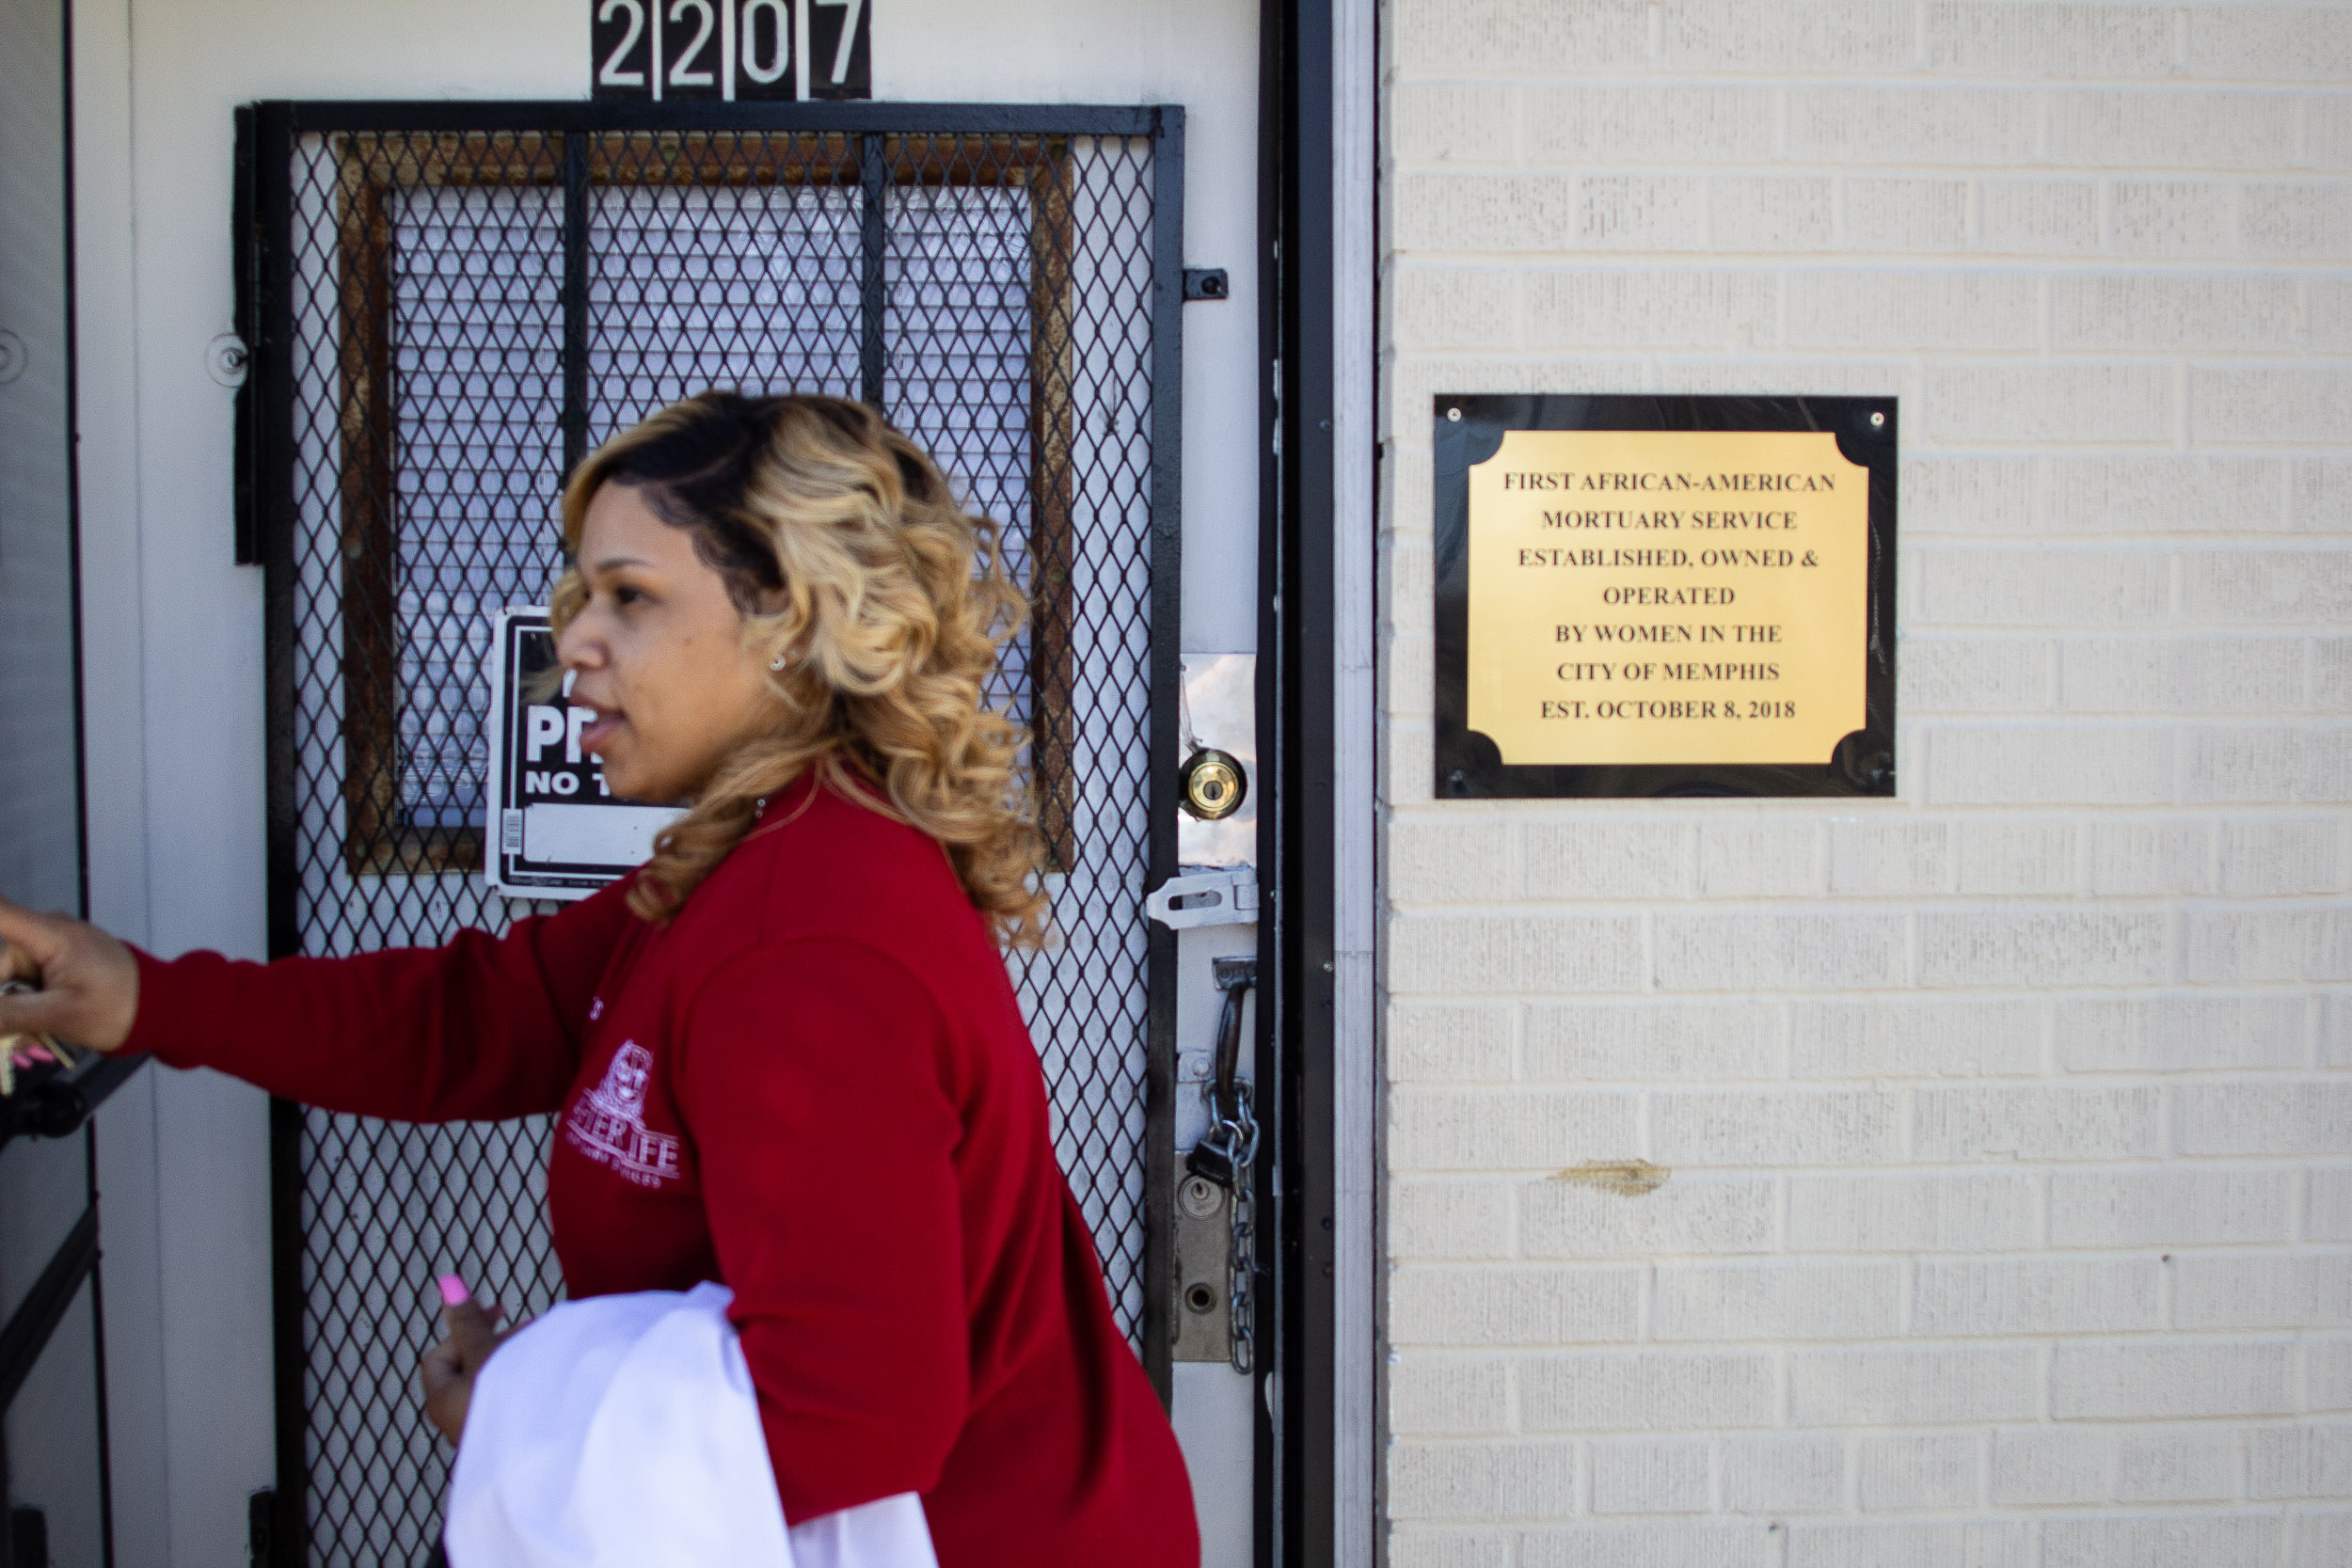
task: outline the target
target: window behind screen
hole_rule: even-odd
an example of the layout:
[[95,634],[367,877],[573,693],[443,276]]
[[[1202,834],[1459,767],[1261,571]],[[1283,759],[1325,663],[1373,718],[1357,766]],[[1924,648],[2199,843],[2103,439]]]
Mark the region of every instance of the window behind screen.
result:
[[[669,402],[711,387],[860,396],[866,347],[863,171],[846,136],[612,134],[589,152],[585,322],[565,322],[565,166],[557,136],[345,136],[318,150],[333,163],[331,213],[339,307],[333,325],[342,533],[343,848],[353,874],[472,872],[482,864],[489,615],[503,604],[541,602],[561,558],[555,511],[565,464],[566,326],[585,327],[584,442],[592,445]],[[994,697],[1037,733],[1034,759],[1045,826],[1057,865],[1071,856],[1072,507],[1117,503],[1118,475],[1085,484],[1074,392],[1135,378],[1147,344],[1131,329],[1088,333],[1073,294],[1107,281],[1072,244],[1075,168],[1066,138],[895,137],[883,224],[882,404],[1003,531],[1008,566],[1031,599],[1032,626],[1007,651]],[[1132,443],[1144,414],[1140,401],[1098,407],[1094,446]]]

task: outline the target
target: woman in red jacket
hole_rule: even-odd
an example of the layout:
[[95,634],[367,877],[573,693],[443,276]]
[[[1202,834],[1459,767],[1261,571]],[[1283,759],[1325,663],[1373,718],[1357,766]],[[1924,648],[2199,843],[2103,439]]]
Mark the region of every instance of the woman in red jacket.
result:
[[559,1114],[548,1183],[550,1227],[571,1297],[725,1284],[786,1517],[793,1524],[907,1492],[919,1494],[941,1568],[1196,1565],[1199,1546],[1184,1464],[1152,1389],[1112,1318],[1091,1238],[1052,1152],[1046,1089],[998,949],[1042,939],[1041,843],[1026,813],[1013,725],[982,705],[982,684],[1022,611],[987,522],[964,515],[931,461],[866,407],[835,399],[707,394],[670,407],[590,456],[564,498],[568,570],[552,600],[571,702],[596,714],[580,737],[618,796],[691,803],[633,877],[562,912],[430,949],[251,965],[203,954],[159,961],[78,922],[0,906],[6,973],[41,982],[38,994],[0,997],[0,1034],[25,1031],[225,1070],[284,1096],[340,1111],[421,1121]]

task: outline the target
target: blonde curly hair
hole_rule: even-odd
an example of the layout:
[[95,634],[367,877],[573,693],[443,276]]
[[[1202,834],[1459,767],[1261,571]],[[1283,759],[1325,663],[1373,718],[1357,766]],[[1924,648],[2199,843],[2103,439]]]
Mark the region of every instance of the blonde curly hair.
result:
[[[754,826],[759,806],[814,768],[821,784],[863,779],[886,797],[889,812],[942,843],[968,897],[1003,945],[1037,947],[1044,942],[1043,847],[1020,752],[1028,737],[1010,719],[986,705],[983,688],[1003,645],[1025,625],[1026,604],[1006,572],[995,524],[963,510],[930,457],[867,406],[838,398],[707,392],[673,404],[601,445],[573,473],[564,494],[564,547],[575,562],[590,500],[608,483],[632,485],[664,521],[690,531],[699,557],[721,575],[741,617],[746,646],[761,657],[779,703],[776,727],[728,757],[684,817],[661,832],[628,897],[631,910],[649,922],[666,921]],[[551,594],[551,618],[559,633],[587,600],[577,568],[565,570]],[[846,797],[882,810],[871,788],[843,787]]]

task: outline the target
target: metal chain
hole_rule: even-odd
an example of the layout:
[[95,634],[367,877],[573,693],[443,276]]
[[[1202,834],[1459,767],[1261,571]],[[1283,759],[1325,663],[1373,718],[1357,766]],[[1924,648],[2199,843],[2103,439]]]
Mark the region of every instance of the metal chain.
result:
[[1235,1152],[1231,1194],[1227,1291],[1231,1367],[1239,1373],[1250,1373],[1254,1364],[1255,1201],[1253,1166],[1260,1136],[1249,1083],[1236,1083],[1232,1127]]
[[1230,1364],[1237,1372],[1249,1373],[1254,1364],[1255,1194],[1253,1167],[1261,1135],[1250,1084],[1238,1076],[1243,1002],[1257,979],[1255,959],[1216,958],[1211,971],[1222,999],[1213,1075],[1202,1086],[1211,1120],[1210,1130],[1185,1159],[1186,1168],[1195,1176],[1216,1182],[1229,1195],[1229,1227],[1226,1291]]

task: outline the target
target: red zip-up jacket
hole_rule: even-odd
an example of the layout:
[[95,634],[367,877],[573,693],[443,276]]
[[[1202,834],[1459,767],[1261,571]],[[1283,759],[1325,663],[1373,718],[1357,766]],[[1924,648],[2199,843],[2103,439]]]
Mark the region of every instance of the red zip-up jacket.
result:
[[941,1568],[1197,1568],[1200,1548],[1186,1473],[1168,1419],[1111,1314],[1092,1238],[1053,1153],[1043,1075],[998,952],[935,840],[806,778],[785,795],[665,927],[638,921],[616,885],[554,916],[520,920],[502,940],[467,931],[446,947],[257,965],[200,953],[166,962],[142,954],[134,1049],[178,1067],[208,1066],[312,1105],[405,1121],[491,1119],[560,1112],[548,1181],[550,1229],[571,1296],[727,1284],[787,1517],[793,1522],[907,1491],[921,1494]]

